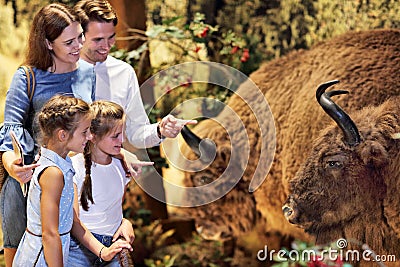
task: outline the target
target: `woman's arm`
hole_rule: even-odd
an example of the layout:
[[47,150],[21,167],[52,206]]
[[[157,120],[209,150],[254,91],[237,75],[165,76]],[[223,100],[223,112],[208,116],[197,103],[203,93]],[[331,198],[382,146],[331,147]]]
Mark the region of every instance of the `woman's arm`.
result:
[[63,260],[62,245],[59,233],[59,208],[60,200],[64,184],[64,176],[60,169],[56,167],[49,167],[44,170],[40,177],[39,181],[42,191],[40,203],[42,230],[42,237],[44,256],[48,266],[63,266]]
[[4,166],[9,174],[20,182],[27,182],[26,174],[38,165],[28,165],[23,168],[19,166],[20,162],[14,154],[10,133],[11,129],[14,132],[21,145],[25,155],[33,156],[34,146],[34,141],[27,129],[24,128],[29,115],[30,107],[30,101],[27,90],[27,78],[25,72],[22,68],[19,68],[14,75],[6,96],[4,114],[4,124],[0,131],[0,151],[4,151],[2,158]]

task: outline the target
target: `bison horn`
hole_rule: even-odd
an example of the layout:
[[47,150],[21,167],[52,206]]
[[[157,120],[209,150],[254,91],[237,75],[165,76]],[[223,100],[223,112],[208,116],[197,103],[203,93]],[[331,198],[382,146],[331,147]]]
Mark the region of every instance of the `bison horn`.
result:
[[202,139],[195,134],[194,134],[186,125],[182,128],[181,133],[185,141],[192,150],[201,160],[205,162],[209,162],[213,160],[215,158],[216,152],[216,146],[214,142],[212,140],[208,139]]
[[348,115],[342,109],[342,108],[332,101],[331,98],[333,96],[343,94],[347,94],[349,91],[340,90],[325,92],[327,88],[339,82],[338,80],[334,80],[321,84],[318,88],[316,93],[317,101],[325,111],[338,125],[342,129],[345,138],[344,142],[350,146],[354,146],[360,143],[360,136],[357,128],[355,124]]

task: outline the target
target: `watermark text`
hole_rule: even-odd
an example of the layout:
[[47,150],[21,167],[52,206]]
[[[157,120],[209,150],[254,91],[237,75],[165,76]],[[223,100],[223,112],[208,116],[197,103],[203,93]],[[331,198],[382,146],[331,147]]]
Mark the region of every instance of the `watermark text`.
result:
[[320,249],[309,248],[302,250],[269,250],[267,245],[262,249],[257,252],[257,259],[260,261],[275,261],[282,262],[287,261],[294,262],[303,261],[301,262],[318,261],[326,261],[326,260],[334,262],[338,260],[346,262],[358,262],[362,261],[375,262],[396,262],[396,255],[378,255],[367,246],[363,246],[363,251],[353,250],[344,250],[347,246],[347,241],[344,239],[339,239],[336,243],[336,248],[326,247],[328,248]]

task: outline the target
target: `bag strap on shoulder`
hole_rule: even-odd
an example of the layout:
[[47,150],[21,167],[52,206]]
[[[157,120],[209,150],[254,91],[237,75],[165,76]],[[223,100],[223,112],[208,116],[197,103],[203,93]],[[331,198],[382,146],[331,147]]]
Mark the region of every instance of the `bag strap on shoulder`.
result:
[[31,101],[33,97],[35,88],[35,74],[31,66],[28,66],[25,65],[21,66],[24,70],[26,74],[27,80],[27,92],[29,99],[29,101]]

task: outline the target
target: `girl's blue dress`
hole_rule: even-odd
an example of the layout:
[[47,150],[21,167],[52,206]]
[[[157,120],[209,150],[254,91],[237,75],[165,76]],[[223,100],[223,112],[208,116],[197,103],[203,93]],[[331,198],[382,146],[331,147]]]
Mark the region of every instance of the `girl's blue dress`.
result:
[[73,222],[73,201],[74,195],[73,180],[74,170],[70,159],[68,156],[64,159],[54,152],[48,149],[41,147],[41,156],[38,162],[41,164],[34,172],[30,185],[28,197],[27,210],[27,228],[19,245],[13,263],[13,267],[32,266],[47,266],[44,257],[42,239],[42,227],[40,207],[41,189],[38,181],[38,177],[47,167],[52,166],[58,167],[62,172],[64,176],[64,186],[61,197],[59,207],[59,232],[62,244],[64,266],[67,266],[70,242],[70,232]]

